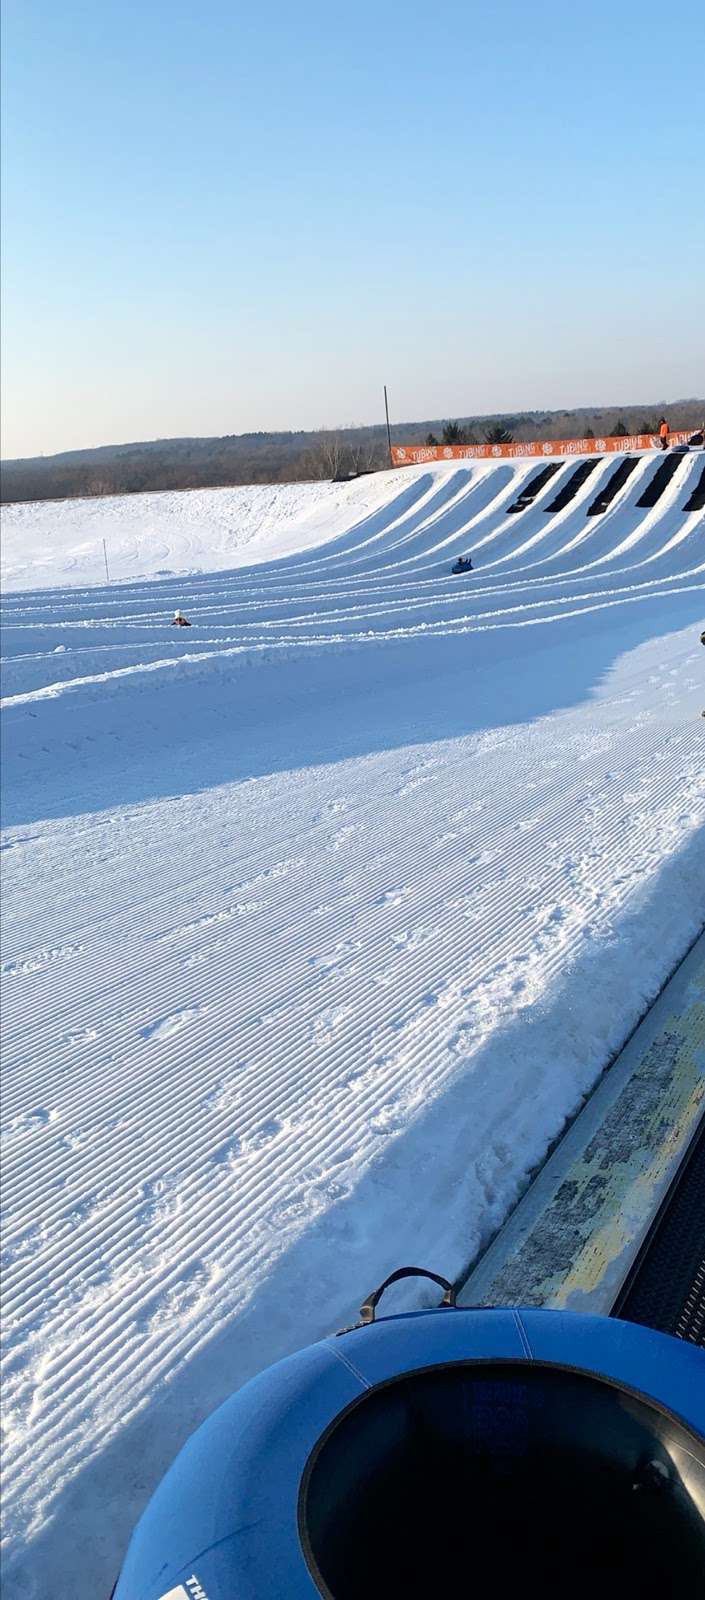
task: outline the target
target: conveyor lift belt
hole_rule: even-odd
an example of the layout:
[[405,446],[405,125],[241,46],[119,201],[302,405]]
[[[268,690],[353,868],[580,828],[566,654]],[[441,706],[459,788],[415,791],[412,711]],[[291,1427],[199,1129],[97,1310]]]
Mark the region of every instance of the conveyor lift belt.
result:
[[686,1155],[672,1182],[612,1311],[612,1315],[672,1334],[705,1348],[705,1113]]
[[638,456],[625,456],[619,465],[588,508],[588,515],[596,515],[605,511],[636,467],[640,459]]
[[523,511],[531,504],[550,479],[565,463],[561,461],[549,464],[538,472],[530,481],[518,497],[507,509],[507,515]]
[[579,464],[556,496],[546,509],[548,513],[555,513],[561,511],[575,496],[578,490],[602,459],[598,456],[584,461]]
[[704,464],[699,479],[683,509],[686,514],[697,510],[701,510],[705,508],[705,466]]
[[682,454],[667,454],[652,476],[644,491],[636,503],[639,508],[652,508],[660,498],[683,459]]

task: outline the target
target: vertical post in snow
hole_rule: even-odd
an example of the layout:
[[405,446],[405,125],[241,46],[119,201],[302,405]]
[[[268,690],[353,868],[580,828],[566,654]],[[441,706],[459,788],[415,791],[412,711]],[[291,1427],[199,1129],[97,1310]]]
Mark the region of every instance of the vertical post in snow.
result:
[[387,435],[388,442],[389,462],[390,466],[393,465],[390,427],[387,388],[385,383],[384,388],[384,395]]
[[109,584],[110,581],[108,566],[107,557],[106,542],[104,537],[102,541],[103,546],[104,556],[106,575],[106,579]]

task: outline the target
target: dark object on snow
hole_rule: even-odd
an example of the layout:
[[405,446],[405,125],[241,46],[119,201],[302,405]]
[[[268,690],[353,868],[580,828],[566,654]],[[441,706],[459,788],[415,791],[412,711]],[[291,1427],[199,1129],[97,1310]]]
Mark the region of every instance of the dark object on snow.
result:
[[563,484],[559,492],[549,504],[543,507],[544,514],[553,514],[564,509],[574,498],[578,490],[589,476],[601,462],[603,458],[599,456],[594,456],[578,465]]
[[634,471],[640,459],[638,455],[624,457],[599,492],[588,508],[587,515],[591,516],[603,513],[609,506],[630,475]]
[[[453,1286],[434,1274],[403,1267],[364,1302],[359,1325],[293,1355],[251,1380],[207,1420],[182,1450],[146,1509],[131,1542],[113,1600],[232,1599],[238,1594],[264,1600],[356,1600],[396,1595],[411,1600],[439,1593],[467,1593],[469,1541],[478,1571],[491,1571],[494,1600],[526,1593],[527,1575],[572,1572],[574,1600],[619,1600],[701,1592],[705,1548],[705,1400],[700,1351],[685,1341],[616,1319],[539,1309],[455,1309]],[[375,1319],[376,1304],[387,1284],[412,1275],[430,1278],[444,1290],[442,1308]]]
[[189,627],[192,625],[183,615],[180,610],[177,610],[172,621],[172,626]]
[[688,500],[682,509],[686,514],[696,510],[701,510],[705,508],[705,466],[702,467],[698,481],[693,490]]
[[691,448],[700,448],[705,447],[705,424],[703,427],[692,434],[688,441],[688,446]]
[[473,570],[472,558],[468,555],[464,557],[460,556],[456,561],[451,569],[453,574],[459,574],[464,572]]
[[552,476],[559,472],[564,465],[565,461],[555,461],[540,469],[522,490],[517,498],[507,509],[507,514],[517,514],[528,508],[550,480]]
[[676,450],[671,450],[667,455],[667,459],[659,464],[653,471],[645,489],[636,502],[637,507],[643,509],[653,508],[678,470],[680,464]]

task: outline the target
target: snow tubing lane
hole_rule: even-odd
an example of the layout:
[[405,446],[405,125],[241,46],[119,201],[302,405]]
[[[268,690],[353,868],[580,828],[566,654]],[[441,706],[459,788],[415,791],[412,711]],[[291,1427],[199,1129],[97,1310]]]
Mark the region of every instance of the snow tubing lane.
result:
[[113,1600],[302,1600],[306,1597],[417,1596],[446,1591],[464,1593],[471,1571],[491,1571],[493,1597],[517,1595],[529,1575],[568,1570],[572,1595],[663,1597],[663,1593],[697,1592],[705,1567],[705,1366],[701,1352],[668,1336],[615,1320],[549,1311],[439,1309],[393,1317],[331,1337],[271,1367],[226,1401],[188,1442],[156,1491],[133,1535]]
[[546,514],[554,514],[564,509],[574,498],[582,485],[602,460],[602,456],[596,456],[581,463],[576,468],[558,494],[545,509]]
[[705,508],[705,466],[703,466],[699,480],[687,502],[683,508],[683,513],[688,513]]
[[673,476],[682,462],[683,456],[677,452],[666,456],[652,476],[646,488],[636,503],[638,508],[649,509],[655,506]]
[[507,514],[516,514],[528,508],[559,469],[566,464],[561,461],[552,463],[540,471],[531,480],[519,496],[507,509]]
[[600,492],[588,508],[588,516],[600,514],[607,509],[639,463],[641,458],[637,456],[627,456],[622,461]]

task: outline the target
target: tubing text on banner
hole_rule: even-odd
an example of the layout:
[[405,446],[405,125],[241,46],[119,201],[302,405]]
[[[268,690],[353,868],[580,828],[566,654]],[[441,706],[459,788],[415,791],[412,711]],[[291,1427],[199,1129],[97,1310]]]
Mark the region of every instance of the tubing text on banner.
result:
[[[413,445],[392,447],[393,466],[404,466],[467,459],[512,459],[619,453],[655,448],[660,450],[660,440],[657,435],[635,435],[619,437],[519,442],[500,444],[437,446]],[[669,433],[669,446],[687,443],[692,430]]]

